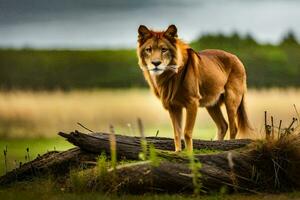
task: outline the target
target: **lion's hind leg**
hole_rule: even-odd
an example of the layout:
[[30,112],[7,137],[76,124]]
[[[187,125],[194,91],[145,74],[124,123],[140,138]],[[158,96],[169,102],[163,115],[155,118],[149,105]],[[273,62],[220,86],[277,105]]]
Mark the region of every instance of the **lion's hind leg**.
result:
[[210,107],[206,107],[207,110],[209,114],[215,123],[217,127],[218,131],[217,132],[217,136],[218,140],[223,140],[225,136],[228,129],[228,125],[224,117],[220,107],[220,105],[219,103],[215,105]]
[[237,111],[242,99],[243,94],[230,88],[228,88],[225,93],[225,104],[227,112],[229,124],[230,134],[230,139],[235,139],[238,131],[237,124]]

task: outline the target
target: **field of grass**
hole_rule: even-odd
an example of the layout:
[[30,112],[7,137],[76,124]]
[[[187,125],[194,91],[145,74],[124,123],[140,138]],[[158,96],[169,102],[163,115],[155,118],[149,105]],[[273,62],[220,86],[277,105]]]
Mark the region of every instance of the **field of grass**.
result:
[[[61,91],[51,92],[28,92],[20,91],[0,92],[0,136],[7,138],[38,137],[54,137],[60,131],[72,131],[76,129],[84,130],[76,124],[78,121],[94,131],[108,131],[109,125],[112,124],[118,133],[133,135],[137,135],[136,124],[137,118],[140,117],[143,121],[147,136],[155,135],[156,131],[160,130],[159,136],[172,136],[171,125],[169,121],[168,113],[163,109],[160,103],[149,90],[143,89],[135,89],[131,90],[106,90],[84,91],[60,92]],[[211,128],[210,124],[200,113],[201,123],[201,129],[206,130]],[[203,137],[210,138],[210,135],[202,134]]]
[[[147,136],[153,136],[159,130],[159,136],[172,136],[172,129],[168,113],[162,107],[160,103],[148,89],[132,89],[128,90],[101,90],[79,91],[62,92],[60,91],[48,92],[16,91],[0,92],[0,138],[46,137],[51,138],[56,136],[57,132],[62,131],[72,131],[76,129],[84,130],[76,124],[78,121],[94,131],[108,131],[108,127],[112,124],[115,128],[117,133],[132,135],[138,135],[136,124],[137,117],[140,117],[143,121]],[[273,89],[269,90],[249,90],[246,99],[250,120],[259,133],[263,125],[264,113],[265,109],[269,114],[274,116],[275,124],[281,119],[283,120],[283,125],[286,126],[296,114],[293,104],[300,108],[300,89]],[[198,117],[194,133],[195,138],[209,139],[214,138],[215,126],[205,109],[199,109]]]

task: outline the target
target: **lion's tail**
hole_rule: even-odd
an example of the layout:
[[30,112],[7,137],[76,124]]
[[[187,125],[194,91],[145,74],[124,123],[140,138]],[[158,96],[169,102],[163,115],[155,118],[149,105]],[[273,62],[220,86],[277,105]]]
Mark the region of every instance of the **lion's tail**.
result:
[[249,121],[246,110],[245,105],[244,95],[243,94],[242,100],[239,106],[237,111],[238,123],[238,130],[239,128],[238,135],[239,133],[238,137],[241,138],[247,138],[251,137],[251,133],[252,133],[254,129],[252,127]]

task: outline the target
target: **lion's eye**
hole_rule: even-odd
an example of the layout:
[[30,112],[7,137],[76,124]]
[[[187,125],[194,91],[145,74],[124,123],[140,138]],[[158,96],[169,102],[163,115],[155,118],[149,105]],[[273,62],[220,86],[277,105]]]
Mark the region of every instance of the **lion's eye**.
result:
[[150,47],[148,48],[145,49],[146,52],[150,53],[152,49]]
[[160,50],[164,53],[168,51],[168,49],[167,48],[163,48]]

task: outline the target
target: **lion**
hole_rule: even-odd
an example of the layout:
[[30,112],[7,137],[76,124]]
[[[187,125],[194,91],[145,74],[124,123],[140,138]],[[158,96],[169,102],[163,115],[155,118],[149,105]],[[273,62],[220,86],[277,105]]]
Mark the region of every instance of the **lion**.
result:
[[237,56],[222,50],[218,50],[210,49],[198,52],[194,51],[190,46],[178,38],[176,25],[171,25],[164,31],[157,31],[149,30],[145,25],[140,25],[138,29],[138,43],[137,50],[138,62],[145,78],[154,94],[161,100],[163,106],[169,113],[173,125],[174,135],[175,151],[178,152],[182,150],[181,138],[182,136],[182,123],[183,109],[186,110],[185,126],[183,131],[185,144],[185,148],[189,151],[193,150],[192,134],[198,109],[198,107],[205,107],[215,123],[217,127],[217,140],[223,140],[228,129],[228,125],[221,111],[221,105],[225,104],[228,117],[230,135],[230,139],[235,139],[237,134],[241,135],[241,138],[246,136],[251,128],[247,115],[245,107],[245,94],[247,90],[246,81],[246,74],[244,66]]

